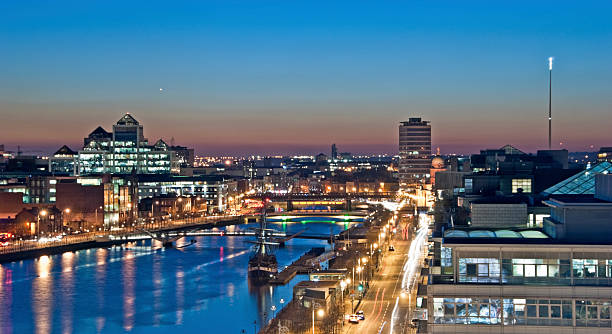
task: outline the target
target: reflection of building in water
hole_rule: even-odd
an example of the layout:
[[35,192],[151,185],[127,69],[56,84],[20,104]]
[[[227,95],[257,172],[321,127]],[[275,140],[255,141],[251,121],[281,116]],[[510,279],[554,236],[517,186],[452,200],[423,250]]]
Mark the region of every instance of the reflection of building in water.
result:
[[52,299],[53,294],[52,290],[53,286],[53,279],[50,273],[51,267],[52,265],[50,257],[45,255],[36,260],[36,269],[38,277],[32,280],[32,294],[37,297],[33,299],[33,312],[35,320],[35,332],[38,334],[46,334],[51,332],[52,316]]
[[175,291],[176,295],[176,319],[175,324],[178,325],[182,324],[183,320],[184,296],[184,273],[181,265],[177,266],[176,279],[176,287]]
[[[162,302],[162,274],[161,261],[152,261],[153,269],[152,267],[153,290],[153,310],[154,314],[153,319],[153,325],[156,326],[160,325],[161,319],[161,314],[160,314]],[[159,243],[161,242],[155,241],[153,241]],[[159,244],[157,247],[161,247]]]
[[253,285],[249,279],[248,282],[249,294],[253,297],[255,297],[257,308],[257,319],[250,320],[253,325],[253,321],[257,321],[257,327],[260,328],[261,324],[265,324],[272,314],[271,308],[273,304],[273,294],[274,290],[273,286],[269,285],[263,285],[259,286],[254,284]]
[[[61,261],[62,267],[61,282],[63,291],[74,291],[74,263],[75,253],[71,252],[62,253]],[[73,304],[74,302],[72,293],[64,293],[61,295],[62,301],[62,306],[60,310],[61,314],[61,319],[62,329],[64,333],[73,333]]]
[[135,261],[134,256],[131,251],[127,251],[122,262],[123,297],[123,326],[124,330],[129,331],[134,327],[134,314],[135,296],[134,292],[135,278]]
[[2,307],[0,307],[0,324],[2,324],[7,333],[13,333],[11,316],[12,312],[12,303],[13,305],[12,296],[12,270],[4,267],[0,266],[0,302],[2,303]]
[[96,329],[99,334],[104,327],[105,323],[105,317],[101,316],[104,314],[105,306],[104,289],[106,278],[107,260],[108,252],[105,248],[100,248],[96,250],[96,272],[95,276],[97,300],[97,306]]

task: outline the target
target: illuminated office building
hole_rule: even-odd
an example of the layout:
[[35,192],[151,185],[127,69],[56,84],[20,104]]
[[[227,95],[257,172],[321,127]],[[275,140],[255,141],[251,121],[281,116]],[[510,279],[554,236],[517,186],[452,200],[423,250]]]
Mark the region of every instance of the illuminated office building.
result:
[[108,173],[113,174],[163,174],[178,173],[180,168],[180,160],[175,152],[161,139],[151,146],[143,133],[143,127],[131,114],[125,114],[113,127],[113,132],[108,132],[101,127],[96,128],[84,141],[84,148],[78,152],[77,165],[77,175]]
[[399,172],[401,185],[422,184],[429,182],[431,162],[431,126],[429,121],[425,121],[420,118],[409,118],[409,120],[399,124]]

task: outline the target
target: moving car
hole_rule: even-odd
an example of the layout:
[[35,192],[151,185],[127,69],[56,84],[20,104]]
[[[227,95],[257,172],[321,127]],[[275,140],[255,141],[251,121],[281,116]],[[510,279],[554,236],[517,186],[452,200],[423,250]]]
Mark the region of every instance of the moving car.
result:
[[10,241],[14,238],[14,235],[10,233],[0,233],[0,246],[5,247],[3,246],[8,246]]
[[358,324],[360,319],[359,319],[358,315],[354,314],[353,314],[351,315],[350,315],[349,319],[349,323]]
[[359,320],[365,320],[365,319],[364,311],[363,310],[359,310],[356,314],[358,316]]
[[389,245],[389,249],[387,250],[391,251],[395,251],[395,249],[393,245]]

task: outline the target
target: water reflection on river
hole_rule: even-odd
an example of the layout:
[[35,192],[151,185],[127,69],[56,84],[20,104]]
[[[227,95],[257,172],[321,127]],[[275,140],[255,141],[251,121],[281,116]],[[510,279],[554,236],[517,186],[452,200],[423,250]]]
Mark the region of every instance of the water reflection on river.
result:
[[[246,268],[250,251],[245,237],[198,237],[195,245],[177,249],[165,249],[148,241],[109,248],[93,249],[0,265],[0,334],[11,333],[114,333],[119,332],[142,333],[166,333],[170,330],[197,330],[208,333],[239,333],[244,329],[248,334],[272,316],[271,306],[281,307],[279,300],[291,300],[293,284],[305,277],[297,277],[288,286],[268,287],[253,287],[248,284]],[[324,241],[294,239],[276,252],[280,267],[287,265],[313,246],[330,246]],[[295,232],[307,226],[308,233],[335,234],[349,225],[346,224],[313,223],[306,225],[297,223],[279,224],[274,224],[279,229]],[[179,240],[179,246],[188,242]]]

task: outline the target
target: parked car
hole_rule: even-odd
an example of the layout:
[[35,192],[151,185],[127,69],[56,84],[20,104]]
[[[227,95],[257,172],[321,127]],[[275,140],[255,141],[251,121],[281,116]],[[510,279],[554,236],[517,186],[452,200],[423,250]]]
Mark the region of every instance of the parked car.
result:
[[359,320],[365,320],[365,315],[363,310],[359,310],[356,314],[358,316]]
[[349,323],[358,324],[360,319],[359,319],[358,315],[354,314],[352,314],[349,318]]
[[393,245],[389,245],[389,246],[388,250],[391,251],[395,251],[395,249]]

